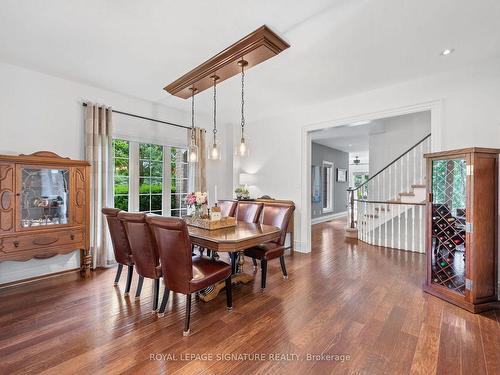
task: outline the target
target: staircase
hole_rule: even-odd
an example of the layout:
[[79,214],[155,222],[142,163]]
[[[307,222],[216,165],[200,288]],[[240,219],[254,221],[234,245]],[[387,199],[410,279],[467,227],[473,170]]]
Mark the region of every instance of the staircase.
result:
[[358,228],[358,239],[373,245],[382,246],[424,253],[424,235],[426,188],[425,163],[423,155],[430,151],[430,134],[429,134],[357,188],[348,189],[350,200],[351,228]]

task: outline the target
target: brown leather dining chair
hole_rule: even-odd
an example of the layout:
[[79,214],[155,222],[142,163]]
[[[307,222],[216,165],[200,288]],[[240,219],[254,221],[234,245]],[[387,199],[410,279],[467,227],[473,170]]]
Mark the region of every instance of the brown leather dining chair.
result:
[[[126,231],[136,267],[136,271],[141,277],[138,284],[136,296],[139,298],[144,278],[153,279],[153,306],[152,311],[155,312],[158,310],[158,305],[160,282],[162,273],[158,251],[149,226],[146,221],[147,214],[139,213],[119,212],[118,219],[122,221]],[[169,290],[165,287],[161,306],[158,315],[163,316],[169,295]]]
[[122,211],[120,209],[112,208],[103,208],[102,213],[106,218],[111,239],[116,262],[118,263],[117,271],[114,282],[114,286],[118,285],[119,280],[122,272],[123,266],[128,266],[128,272],[125,291],[124,295],[127,296],[129,294],[130,290],[134,267],[134,261],[125,229],[122,222],[118,219],[117,215]]
[[239,201],[237,204],[235,215],[237,221],[240,221],[250,223],[257,223],[259,220],[259,216],[261,212],[263,205],[262,203],[253,202],[249,202]]
[[288,277],[286,269],[284,256],[286,232],[290,219],[295,208],[294,204],[280,203],[265,203],[260,218],[260,223],[279,227],[281,230],[281,236],[275,241],[262,244],[248,249],[244,251],[245,256],[252,258],[254,266],[258,266],[256,260],[260,260],[261,266],[261,288],[264,290],[266,286],[267,270],[267,263],[268,261],[279,257],[282,271],[284,278]]
[[234,217],[237,205],[237,201],[231,200],[218,200],[218,205],[221,209],[221,216],[224,217]]
[[227,304],[227,309],[232,310],[231,271],[231,266],[221,261],[201,256],[192,257],[191,243],[185,221],[179,218],[155,216],[147,216],[147,222],[151,227],[160,255],[162,270],[166,287],[174,292],[186,294],[186,301],[185,320],[183,336],[189,335],[190,329],[191,295],[208,287],[220,281],[225,280]]

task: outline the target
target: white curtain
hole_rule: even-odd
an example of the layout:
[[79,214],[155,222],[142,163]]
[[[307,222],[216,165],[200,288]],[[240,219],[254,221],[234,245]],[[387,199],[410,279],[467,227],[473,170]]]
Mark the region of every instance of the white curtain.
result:
[[90,216],[90,246],[93,264],[93,268],[108,266],[109,248],[108,232],[106,223],[101,211],[103,207],[112,207],[112,190],[113,186],[112,179],[113,174],[112,167],[112,112],[111,108],[88,103],[85,112],[85,123],[86,159],[91,165],[92,170],[91,174],[90,201],[91,199]]
[[[198,147],[198,162],[190,166],[189,171],[188,188],[189,192],[196,192],[198,191],[203,192],[207,192],[206,179],[206,165],[207,153],[205,143],[205,130],[200,128],[195,128],[195,143]],[[191,141],[191,131],[190,128],[187,132],[188,142],[188,146]]]

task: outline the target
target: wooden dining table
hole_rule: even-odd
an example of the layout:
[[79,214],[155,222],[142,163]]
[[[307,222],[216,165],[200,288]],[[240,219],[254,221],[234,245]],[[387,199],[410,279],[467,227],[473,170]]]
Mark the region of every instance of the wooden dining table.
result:
[[[232,284],[241,283],[246,284],[254,279],[253,274],[248,274],[243,271],[244,261],[244,250],[260,244],[272,241],[279,239],[281,232],[280,228],[274,226],[257,223],[253,223],[237,222],[235,227],[210,230],[192,226],[188,226],[189,236],[193,245],[208,249],[215,253],[224,252],[230,253],[230,257],[232,262]],[[200,300],[207,302],[215,298],[224,287],[224,282],[220,282],[199,293]]]

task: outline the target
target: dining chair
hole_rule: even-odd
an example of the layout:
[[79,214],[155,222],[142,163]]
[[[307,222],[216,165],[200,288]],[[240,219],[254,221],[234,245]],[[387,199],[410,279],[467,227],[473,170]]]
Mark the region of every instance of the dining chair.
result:
[[129,296],[134,267],[134,261],[127,236],[123,223],[117,217],[121,210],[114,208],[103,208],[101,212],[106,218],[107,223],[112,243],[115,259],[118,264],[117,272],[114,281],[114,285],[117,286],[124,266],[128,266],[128,272],[124,296]]
[[[149,226],[146,221],[147,214],[139,213],[119,212],[118,219],[122,221],[127,234],[131,250],[135,261],[136,271],[141,277],[137,289],[136,298],[139,298],[141,291],[144,278],[153,279],[153,306],[152,311],[155,312],[158,310],[158,305],[160,282],[162,273],[158,251]],[[164,314],[169,295],[169,289],[165,288],[161,305],[158,313],[161,317]]]
[[249,202],[239,201],[237,204],[235,215],[237,221],[240,221],[250,223],[257,223],[259,220],[259,216],[261,212],[263,205],[262,203],[253,202]]
[[219,282],[225,280],[227,304],[227,309],[232,310],[231,271],[231,266],[227,263],[210,258],[201,256],[192,257],[191,246],[187,226],[183,219],[171,217],[148,216],[146,220],[152,229],[153,235],[158,247],[163,275],[166,287],[174,292],[185,294],[186,298],[185,320],[183,334],[185,336],[189,335],[190,329],[191,301],[191,295]]
[[261,289],[264,290],[266,286],[267,270],[267,262],[272,259],[279,258],[284,279],[288,278],[284,256],[286,234],[288,225],[295,207],[293,204],[283,203],[265,203],[260,216],[260,223],[268,225],[272,225],[280,228],[281,234],[277,240],[259,245],[245,250],[244,254],[252,259],[255,268],[257,265],[257,260],[260,260],[261,268]]
[[234,217],[237,205],[237,201],[231,200],[218,200],[218,205],[221,209],[221,216],[224,217]]

